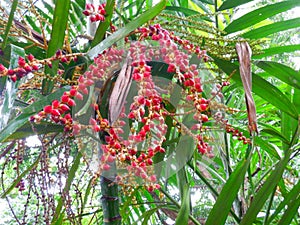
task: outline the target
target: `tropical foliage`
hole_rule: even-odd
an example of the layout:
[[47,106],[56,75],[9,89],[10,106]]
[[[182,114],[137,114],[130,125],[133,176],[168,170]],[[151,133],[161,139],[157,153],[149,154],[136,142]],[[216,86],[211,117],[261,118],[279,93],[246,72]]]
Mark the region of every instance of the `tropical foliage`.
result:
[[108,1],[104,2],[77,0],[52,1],[36,0],[7,0],[0,3],[0,103],[0,143],[0,191],[3,205],[1,223],[15,224],[209,224],[300,224],[300,185],[299,180],[300,88],[299,67],[295,59],[299,50],[299,18],[295,12],[300,2],[293,0],[279,1],[223,0],[133,1]]

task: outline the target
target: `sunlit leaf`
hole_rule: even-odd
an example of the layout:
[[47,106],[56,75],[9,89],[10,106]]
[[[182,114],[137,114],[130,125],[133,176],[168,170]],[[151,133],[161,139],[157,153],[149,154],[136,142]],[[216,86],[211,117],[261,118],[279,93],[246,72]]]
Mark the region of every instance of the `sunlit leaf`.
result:
[[258,136],[255,136],[254,139],[256,144],[260,146],[260,148],[267,152],[267,153],[271,155],[277,159],[280,159],[280,156],[274,147],[270,144],[268,140],[265,140]]
[[[284,12],[294,7],[299,6],[300,6],[300,1],[289,0],[291,1],[286,1],[280,2],[270,5],[268,5],[252,11],[244,15],[239,18],[232,21],[224,30],[225,32],[230,33],[243,30],[243,29],[256,24],[275,15],[279,13]],[[239,2],[241,1],[237,1],[235,2]]]
[[[226,219],[234,201],[237,196],[239,189],[242,184],[243,181],[250,162],[251,156],[249,155],[247,159],[244,159],[240,162],[239,163],[236,168],[230,176],[226,183],[224,185],[221,192],[218,197],[217,200],[212,209],[205,224],[208,225],[220,225],[225,224]],[[250,144],[247,148],[251,148]]]
[[279,46],[265,49],[261,50],[264,52],[262,53],[257,55],[253,55],[252,58],[255,59],[259,59],[270,56],[278,54],[288,53],[291,52],[300,51],[300,45],[298,44],[294,44],[296,45],[291,45]]
[[[69,14],[68,14],[70,7],[70,0],[65,0],[63,1],[56,1],[54,13],[53,18],[52,29],[51,34],[51,38],[49,41],[47,52],[47,56],[48,58],[53,57],[57,50],[62,49],[64,43],[65,33],[67,27],[67,23]],[[43,82],[42,86],[42,90],[43,94],[48,94],[52,91],[54,83],[48,79],[44,79]],[[52,61],[52,68],[47,67],[46,65],[45,72],[46,74],[50,74],[52,76],[56,75],[58,67],[58,61],[54,61],[53,63]]]
[[61,88],[55,92],[49,95],[44,97],[37,101],[33,103],[24,109],[23,109],[21,114],[9,122],[5,128],[1,130],[0,135],[0,142],[4,142],[13,135],[16,131],[27,123],[30,117],[31,116],[36,114],[40,111],[42,110],[45,105],[51,104],[52,100],[59,99],[65,91],[69,89],[69,87],[64,87],[62,88]]
[[184,13],[187,17],[188,16],[199,14],[200,13],[196,11],[188,8],[186,8],[175,6],[168,6],[164,9],[167,10],[174,12],[176,11]]
[[47,122],[42,122],[38,124],[31,124],[28,120],[23,126],[16,130],[13,134],[8,137],[7,137],[6,141],[10,141],[25,138],[33,135],[42,134],[46,134],[50,133],[63,132],[63,126]]
[[299,102],[300,96],[300,91],[299,89],[295,89],[293,95],[293,104],[295,105],[297,109],[299,114],[300,114],[300,100]]
[[240,1],[234,0],[227,0],[225,1],[224,1],[220,7],[219,6],[218,11],[222,11],[223,10],[228,9],[242,5],[249,2],[254,1],[252,0],[238,0]]
[[[252,75],[253,87],[253,92],[271,104],[272,104],[279,109],[287,113],[293,117],[293,118],[298,119],[298,114],[297,110],[291,101],[276,87],[264,79],[260,77],[253,73]],[[226,73],[229,75],[233,73],[232,72],[236,71],[234,75],[232,77],[233,80],[237,82],[237,84],[242,85],[239,74],[238,70],[238,66],[234,64],[227,61],[216,58],[214,58],[214,62]]]
[[10,14],[8,20],[6,24],[5,30],[4,37],[2,41],[2,49],[5,49],[7,42],[9,34],[9,32],[11,28],[13,21],[15,12],[17,8],[18,2],[18,0],[13,0],[11,7]]
[[261,210],[264,205],[272,192],[281,178],[283,172],[286,166],[289,161],[289,158],[291,154],[291,151],[287,151],[287,152],[284,158],[278,162],[275,168],[259,190],[254,197],[249,208],[241,221],[240,225],[245,225],[252,224],[256,219],[257,215]]
[[257,66],[267,72],[271,75],[292,86],[296,88],[300,89],[300,77],[298,72],[291,68],[287,66],[276,62],[266,61],[260,61],[256,63]]
[[190,197],[189,184],[185,183],[183,189],[183,197],[181,202],[181,206],[175,222],[175,225],[189,224],[188,223],[189,219],[190,207]]
[[263,38],[281,31],[289,30],[290,29],[299,27],[300,19],[300,18],[296,18],[294,19],[286,20],[284,21],[276,22],[272,24],[261,27],[247,32],[242,35],[244,38],[255,39]]
[[[287,204],[293,201],[299,196],[300,190],[300,181],[298,181],[298,182],[293,188],[286,196],[285,194],[284,200],[280,202],[275,211],[271,216],[267,222],[267,224],[270,224],[280,212],[281,211],[282,211]],[[297,204],[294,205],[297,206]],[[285,223],[288,224],[290,223]],[[299,208],[299,205],[298,206]]]
[[262,133],[266,133],[271,135],[273,138],[277,137],[277,138],[285,143],[285,144],[289,144],[289,140],[284,137],[280,132],[274,129],[269,128],[265,128],[261,130]]
[[278,221],[278,225],[282,225],[291,224],[292,221],[295,215],[297,215],[299,209],[300,203],[300,196],[298,196],[298,198],[293,201],[289,202],[288,206],[281,218],[279,222]]
[[47,9],[49,14],[52,15],[54,14],[54,10],[53,5],[49,4],[47,1],[43,0],[42,0],[43,4],[43,6]]
[[49,42],[47,53],[47,57],[51,57],[55,54],[57,50],[62,48],[64,42],[65,32],[67,26],[68,14],[70,6],[70,0],[67,0],[63,1],[56,1],[56,3],[53,18],[52,30],[51,34],[51,38]]

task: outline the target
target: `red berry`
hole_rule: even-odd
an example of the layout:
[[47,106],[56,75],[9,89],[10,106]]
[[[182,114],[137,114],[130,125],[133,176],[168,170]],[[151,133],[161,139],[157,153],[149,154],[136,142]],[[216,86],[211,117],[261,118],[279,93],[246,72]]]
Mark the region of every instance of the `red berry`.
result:
[[151,101],[147,99],[145,101],[145,105],[149,107],[151,105]]
[[59,48],[59,50],[57,50],[55,54],[56,58],[60,58],[62,56],[62,52]]
[[132,77],[135,81],[140,82],[142,79],[142,75],[139,73],[134,73],[132,76]]
[[14,82],[16,82],[17,78],[17,76],[16,75],[12,75],[11,77],[10,75],[10,79]]
[[146,179],[147,178],[147,174],[143,173],[139,176],[143,179]]
[[26,63],[24,58],[20,57],[19,56],[18,63],[19,67],[24,67]]
[[202,122],[207,122],[208,120],[208,116],[204,114],[202,114],[201,117]]
[[32,64],[32,69],[36,71],[39,69],[38,65],[34,64],[33,66]]
[[17,71],[17,76],[20,78],[24,77],[26,74],[27,73],[25,69],[23,68],[18,68],[16,69]]
[[200,108],[203,112],[204,111],[206,110],[208,105],[206,104],[200,104]]
[[157,180],[156,175],[151,175],[149,178],[150,181],[152,182],[156,182]]
[[144,105],[145,103],[145,98],[143,96],[139,96],[137,100],[140,105]]
[[207,99],[203,98],[200,99],[200,104],[207,104],[208,103]]
[[121,149],[121,144],[118,142],[117,141],[114,145],[114,148],[117,149]]
[[128,118],[131,119],[135,119],[135,114],[132,112],[131,111],[128,115]]
[[151,72],[144,72],[143,75],[144,78],[150,78],[151,76]]
[[66,104],[62,104],[61,103],[60,108],[63,112],[69,111],[70,110],[69,106],[66,105]]
[[55,109],[59,107],[60,103],[58,100],[53,100],[52,103],[52,107]]
[[0,64],[0,73],[2,73],[6,72],[7,69],[5,68],[3,64]]
[[54,109],[51,110],[51,115],[54,116],[60,116],[61,115],[59,111],[60,110]]
[[103,165],[103,170],[107,170],[106,171],[110,170],[110,165],[106,164]]
[[15,73],[16,72],[12,69],[8,69],[7,73],[9,74],[7,75],[14,75]]
[[142,129],[139,133],[139,135],[142,137],[140,138],[144,138],[146,135],[146,134],[145,130]]
[[75,135],[79,134],[81,127],[79,124],[74,124],[73,127],[73,134]]
[[31,72],[32,71],[32,67],[27,64],[27,65],[24,66],[24,68],[26,71],[27,72]]
[[68,120],[71,120],[72,118],[70,114],[69,113],[65,115],[64,118]]
[[52,111],[52,106],[50,105],[48,105],[44,107],[43,110],[45,113],[50,114]]
[[89,16],[90,15],[90,11],[86,10],[84,10],[83,13],[84,15]]
[[165,153],[165,149],[161,147],[159,151],[161,153]]
[[105,20],[104,16],[100,14],[96,14],[95,16],[95,20],[98,21],[104,21]]
[[86,4],[86,10],[96,11],[95,10],[95,6],[92,4]]
[[134,149],[129,149],[128,152],[130,155],[134,155],[138,152]]
[[84,82],[86,86],[90,86],[94,84],[94,81],[90,79],[86,79],[88,80],[84,80],[86,81]]
[[148,124],[146,125],[142,128],[146,131],[144,132],[149,132],[150,130],[150,125]]
[[105,162],[106,160],[105,154],[104,156],[103,154],[100,158],[101,163],[102,162]]
[[64,63],[68,62],[68,58],[64,56],[59,60],[63,63]]
[[107,162],[111,163],[115,161],[115,157],[114,157],[111,155],[109,155],[107,159]]
[[72,107],[76,105],[75,101],[72,99],[70,97],[67,103],[68,105]]
[[60,118],[60,122],[64,125],[66,124],[67,120],[64,118]]
[[95,111],[99,110],[99,108],[98,104],[97,105],[96,103],[91,105],[92,107]]
[[34,56],[31,54],[30,53],[27,57],[27,58],[30,62],[34,60]]
[[90,21],[92,22],[96,22],[97,21],[95,16],[93,15],[91,16],[90,17]]
[[89,123],[92,125],[96,125],[97,123],[97,122],[94,118],[90,118]]
[[75,96],[77,99],[82,100],[83,100],[83,95],[81,93],[77,92]]
[[152,148],[149,148],[148,151],[148,157],[153,157],[154,156],[154,152]]
[[86,86],[84,82],[85,82],[84,77],[82,76],[80,77],[78,83],[79,81],[78,89],[80,90],[84,90],[82,89],[86,88]]
[[154,191],[154,187],[152,186],[150,186],[146,189],[150,192],[153,192]]
[[69,96],[64,94],[61,98],[61,100],[63,103],[67,103],[69,100],[70,99]]
[[88,95],[89,92],[87,88],[85,88],[81,90],[82,93],[86,95]]
[[99,12],[100,14],[105,15],[106,13],[107,12],[103,9],[100,9]]
[[203,92],[203,90],[201,84],[197,83],[196,82],[195,86],[194,86],[197,92]]
[[147,163],[148,165],[152,165],[153,164],[153,160],[149,158],[148,160],[147,158]]
[[99,125],[94,125],[93,128],[94,133],[95,132],[99,132],[101,129]]
[[76,95],[77,91],[75,88],[72,88],[70,91],[70,96],[73,97]]

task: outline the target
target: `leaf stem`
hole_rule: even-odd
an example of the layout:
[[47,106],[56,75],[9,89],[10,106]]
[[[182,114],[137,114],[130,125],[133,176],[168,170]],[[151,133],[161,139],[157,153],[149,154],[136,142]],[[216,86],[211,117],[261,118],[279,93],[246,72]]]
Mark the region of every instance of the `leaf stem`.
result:
[[[217,198],[219,195],[218,193],[212,185],[202,176],[200,171],[199,171],[197,167],[196,167],[190,162],[188,162],[188,164],[194,171],[199,177],[206,185],[215,197]],[[238,222],[241,220],[239,218],[232,209],[230,209],[230,212],[233,218]]]
[[[176,205],[177,208],[180,208],[181,207],[179,203],[174,199],[165,191],[162,189],[160,189],[161,192],[175,205]],[[193,221],[193,223],[197,225],[201,225],[193,215],[189,214],[189,219]]]

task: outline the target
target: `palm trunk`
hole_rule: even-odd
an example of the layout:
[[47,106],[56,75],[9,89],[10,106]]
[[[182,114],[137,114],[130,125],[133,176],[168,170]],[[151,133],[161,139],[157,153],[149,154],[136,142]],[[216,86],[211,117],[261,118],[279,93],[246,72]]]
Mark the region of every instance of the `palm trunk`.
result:
[[119,213],[119,204],[118,189],[118,185],[109,179],[103,176],[101,176],[101,189],[102,195],[101,200],[103,212],[103,217],[104,225],[117,225],[121,224],[121,217]]
[[[118,185],[113,181],[115,181],[116,173],[116,164],[114,161],[113,163],[109,163],[110,167],[110,171],[103,171],[102,175],[100,177],[101,192],[102,194],[101,201],[103,213],[103,225],[120,225],[121,223],[121,217],[119,211],[119,204],[118,189]],[[103,149],[99,148],[99,155],[102,155],[102,150]],[[101,135],[106,135],[100,133],[100,137],[101,139]]]

